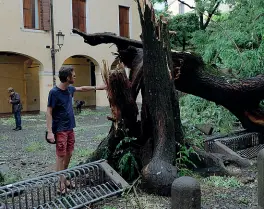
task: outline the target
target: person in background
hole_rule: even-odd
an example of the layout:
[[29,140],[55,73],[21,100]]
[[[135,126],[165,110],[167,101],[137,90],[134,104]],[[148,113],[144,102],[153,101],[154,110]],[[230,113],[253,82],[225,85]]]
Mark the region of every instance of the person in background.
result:
[[[56,143],[56,170],[59,171],[69,168],[68,167],[74,148],[75,140],[74,127],[75,129],[75,120],[73,108],[72,103],[72,99],[75,92],[85,92],[99,90],[103,90],[107,87],[104,85],[98,87],[92,86],[87,86],[75,87],[71,85],[74,84],[76,77],[73,67],[62,67],[59,71],[60,84],[51,89],[49,93],[46,118],[47,124],[47,140],[51,143]],[[73,182],[67,180],[62,176],[61,176],[59,188],[59,192],[63,194],[70,188],[74,188],[75,186]]]
[[12,105],[12,112],[14,115],[15,120],[16,124],[16,126],[13,130],[17,131],[22,130],[21,121],[21,115],[22,105],[20,100],[20,96],[17,92],[16,93],[12,87],[9,87],[8,90],[8,92],[10,95],[9,103]]

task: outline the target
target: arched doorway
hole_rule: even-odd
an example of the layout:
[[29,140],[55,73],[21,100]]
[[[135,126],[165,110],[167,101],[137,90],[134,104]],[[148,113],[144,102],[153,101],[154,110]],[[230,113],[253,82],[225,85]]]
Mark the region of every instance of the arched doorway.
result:
[[9,95],[7,91],[7,87],[13,87],[20,95],[23,106],[23,111],[40,111],[40,106],[39,71],[42,65],[39,61],[25,55],[20,54],[11,52],[0,52],[0,74],[1,72],[0,81],[0,113],[11,113],[11,105],[8,103]]
[[[74,69],[76,76],[76,80],[74,86],[96,86],[96,70],[98,65],[97,61],[87,56],[81,55],[75,55],[70,57],[64,61],[63,66],[72,66]],[[78,93],[78,92],[74,94],[74,101],[78,100],[85,101],[85,106],[96,106],[96,92],[94,91],[89,91],[91,92],[83,93]]]

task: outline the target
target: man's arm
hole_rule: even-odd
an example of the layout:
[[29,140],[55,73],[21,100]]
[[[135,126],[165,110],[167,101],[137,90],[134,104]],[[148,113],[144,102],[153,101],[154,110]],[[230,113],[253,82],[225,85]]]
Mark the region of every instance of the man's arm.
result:
[[105,90],[106,89],[106,85],[102,84],[104,85],[96,86],[87,86],[75,87],[77,93],[78,92],[86,92],[94,90],[94,91],[97,90]]
[[47,109],[46,118],[47,129],[48,133],[47,138],[49,141],[53,143],[55,140],[54,135],[52,131],[52,107],[48,107]]
[[52,107],[48,107],[47,110],[46,116],[46,120],[47,128],[48,132],[52,132]]

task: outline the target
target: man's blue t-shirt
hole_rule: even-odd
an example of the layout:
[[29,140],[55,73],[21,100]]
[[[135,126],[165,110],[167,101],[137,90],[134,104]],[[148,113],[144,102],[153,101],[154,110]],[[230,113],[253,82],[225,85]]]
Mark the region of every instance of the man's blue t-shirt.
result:
[[53,118],[52,125],[52,129],[53,133],[56,133],[62,131],[67,131],[71,130],[76,127],[75,126],[75,121],[73,109],[72,102],[73,95],[76,90],[74,86],[69,86],[67,90],[62,90],[56,86],[52,89],[50,90],[48,100],[48,107],[52,107],[52,120]]

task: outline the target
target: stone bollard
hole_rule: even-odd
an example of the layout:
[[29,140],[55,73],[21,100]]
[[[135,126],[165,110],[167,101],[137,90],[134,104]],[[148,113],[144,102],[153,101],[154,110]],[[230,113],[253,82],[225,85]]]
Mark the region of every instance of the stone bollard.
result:
[[262,149],[259,153],[257,159],[258,178],[258,205],[260,208],[264,208],[264,197],[263,199],[264,195],[264,149]]
[[186,177],[182,177],[175,179],[173,183],[172,182],[171,195],[172,209],[201,209],[201,190],[199,182],[195,179],[194,178],[185,176]]

